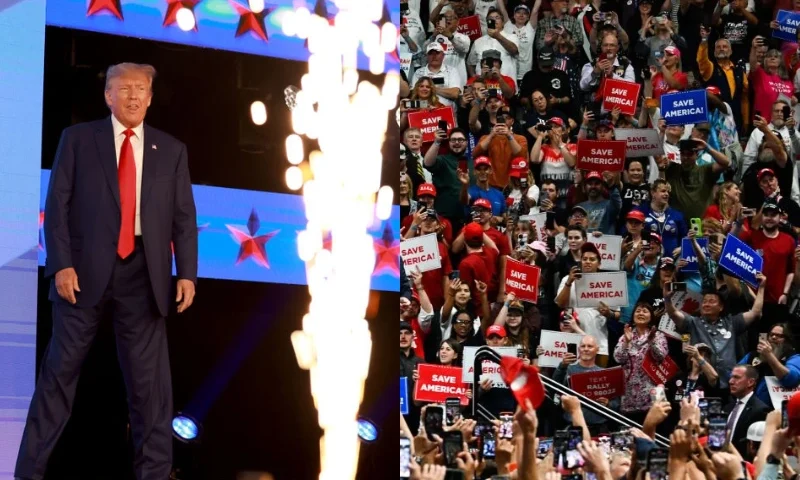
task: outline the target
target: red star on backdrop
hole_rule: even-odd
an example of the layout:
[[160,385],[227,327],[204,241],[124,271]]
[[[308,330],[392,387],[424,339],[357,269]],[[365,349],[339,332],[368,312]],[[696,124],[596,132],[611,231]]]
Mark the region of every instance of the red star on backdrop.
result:
[[38,235],[38,250],[44,251],[43,225],[44,219],[44,210],[40,210],[38,220],[38,226],[39,230]]
[[278,230],[262,235],[256,235],[260,227],[260,221],[254,208],[249,217],[245,231],[235,225],[226,225],[235,241],[241,246],[236,261],[236,265],[238,265],[248,258],[252,258],[254,262],[263,267],[270,268],[266,249],[266,243],[280,231]]
[[87,16],[93,16],[103,11],[109,12],[120,20],[123,20],[123,16],[121,7],[120,0],[89,0],[89,4],[87,10]]
[[[203,0],[167,0],[168,4],[163,24],[164,27],[172,25],[177,23],[177,18],[176,20],[177,12],[182,8],[187,8],[193,12],[196,5]],[[197,23],[195,20],[194,32],[198,30]]]
[[248,8],[232,0],[229,1],[240,17],[235,36],[238,37],[250,31],[255,36],[264,41],[268,41],[268,34],[265,25],[265,19],[274,9],[266,8],[258,13],[254,13]]
[[399,240],[395,239],[394,234],[388,221],[384,228],[382,237],[373,241],[373,246],[376,256],[376,261],[373,275],[378,275],[386,273],[399,277],[399,254],[400,244]]

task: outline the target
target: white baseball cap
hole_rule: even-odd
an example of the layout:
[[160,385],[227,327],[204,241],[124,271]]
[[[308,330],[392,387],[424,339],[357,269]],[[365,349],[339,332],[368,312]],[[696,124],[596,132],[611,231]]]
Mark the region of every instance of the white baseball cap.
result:
[[761,442],[763,438],[764,434],[765,426],[765,421],[759,421],[750,425],[747,431],[746,439],[752,441],[757,442]]

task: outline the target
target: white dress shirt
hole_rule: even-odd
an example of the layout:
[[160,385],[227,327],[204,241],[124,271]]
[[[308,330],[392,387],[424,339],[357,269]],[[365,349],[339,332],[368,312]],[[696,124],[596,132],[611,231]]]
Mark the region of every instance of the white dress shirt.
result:
[[[599,86],[600,82],[600,76],[594,76],[594,66],[591,61],[583,66],[579,86],[584,91],[589,91]],[[635,74],[632,65],[628,64],[623,73],[623,75],[618,75],[616,67],[620,67],[619,59],[616,56],[613,63],[614,68],[613,71],[612,78],[620,80],[624,80],[630,82],[635,82]]]
[[736,416],[731,425],[730,433],[728,431],[728,438],[731,438],[735,430],[739,419],[749,399],[753,396],[754,392],[750,392],[750,393],[741,398],[739,401],[741,404],[737,412],[736,411]]
[[[143,123],[131,129],[135,132],[130,138],[136,170],[136,201],[135,224],[135,235],[138,236],[142,235],[141,230],[140,213],[141,201],[141,190],[144,146],[143,139]],[[113,128],[117,166],[119,167],[120,155],[123,142],[125,138],[124,132],[127,128],[119,122],[113,114],[111,116]]]

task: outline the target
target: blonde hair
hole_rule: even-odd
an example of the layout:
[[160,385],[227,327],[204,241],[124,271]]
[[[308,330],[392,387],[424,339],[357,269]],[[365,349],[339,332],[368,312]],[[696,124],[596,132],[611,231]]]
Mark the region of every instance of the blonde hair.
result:
[[140,64],[128,62],[125,62],[109,66],[106,72],[106,78],[105,89],[107,92],[110,88],[110,83],[113,78],[117,78],[129,73],[134,72],[143,73],[148,77],[151,91],[154,78],[156,77],[156,71],[154,67],[148,64]]

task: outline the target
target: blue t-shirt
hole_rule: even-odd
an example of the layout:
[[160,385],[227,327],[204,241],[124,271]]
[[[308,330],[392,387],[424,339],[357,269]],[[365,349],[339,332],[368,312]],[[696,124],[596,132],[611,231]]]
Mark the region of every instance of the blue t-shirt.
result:
[[621,322],[626,324],[630,323],[635,306],[641,293],[649,287],[656,270],[658,264],[658,260],[652,265],[645,264],[642,260],[642,254],[640,254],[635,263],[632,271],[627,274],[629,306],[621,308]]
[[488,200],[492,205],[492,212],[493,216],[502,216],[506,211],[507,207],[505,198],[502,192],[498,189],[494,187],[489,187],[488,190],[484,190],[476,185],[471,185],[468,190],[468,192],[470,199],[470,203],[474,202],[477,199],[482,198]]
[[617,215],[620,210],[622,201],[618,188],[614,188],[610,193],[610,198],[593,202],[588,200],[580,203],[577,205],[583,208],[587,211],[588,221],[587,231],[600,231],[605,235],[614,235],[616,231],[616,225]]

